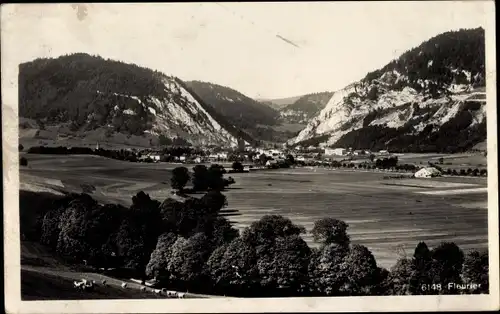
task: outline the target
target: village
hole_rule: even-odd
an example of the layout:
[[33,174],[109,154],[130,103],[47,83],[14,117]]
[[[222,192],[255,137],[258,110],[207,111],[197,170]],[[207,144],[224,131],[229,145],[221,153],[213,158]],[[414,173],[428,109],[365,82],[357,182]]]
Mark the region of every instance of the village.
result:
[[[351,148],[335,148],[310,146],[306,147],[301,146],[289,147],[285,145],[269,145],[266,147],[255,147],[240,140],[237,147],[217,147],[213,146],[203,147],[192,147],[189,149],[178,147],[173,147],[162,149],[147,149],[138,151],[134,149],[127,149],[137,154],[138,161],[149,162],[158,162],[197,163],[232,162],[236,161],[254,163],[261,163],[266,166],[271,166],[280,162],[291,158],[295,161],[305,163],[340,161],[351,161],[355,163],[368,159],[372,160],[377,157],[388,157],[402,155],[390,153],[388,150],[382,150],[375,152],[368,150],[354,150]],[[98,144],[96,149],[99,149]]]

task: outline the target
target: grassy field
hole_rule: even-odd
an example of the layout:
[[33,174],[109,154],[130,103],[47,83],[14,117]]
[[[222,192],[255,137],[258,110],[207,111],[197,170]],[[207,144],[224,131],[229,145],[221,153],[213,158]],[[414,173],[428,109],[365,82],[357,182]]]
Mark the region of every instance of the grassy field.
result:
[[[487,247],[487,207],[486,178],[468,177],[449,177],[425,179],[383,180],[384,173],[306,168],[238,174],[231,174],[237,182],[226,193],[230,209],[238,210],[240,215],[230,217],[240,230],[266,214],[281,214],[311,231],[314,221],[324,217],[333,217],[347,222],[353,242],[365,245],[373,252],[379,265],[390,268],[401,254],[413,255],[413,249],[420,240],[433,247],[443,241],[453,241],[464,249]],[[92,184],[96,189],[92,196],[104,202],[118,202],[128,206],[131,202],[131,197],[142,190],[161,201],[170,196],[170,176],[175,164],[160,164],[131,163],[91,156],[53,156],[28,154],[29,166],[21,168],[21,182],[25,189],[47,188],[57,190],[61,189],[82,192],[81,184]],[[311,245],[315,245],[308,233],[304,238]]]
[[[433,163],[439,164],[443,168],[462,169],[473,168],[486,168],[487,162],[487,157],[480,153],[463,153],[461,154],[405,154],[399,157],[398,155],[399,163],[403,164],[405,163],[419,165],[427,165],[429,161]],[[442,165],[438,163],[439,158],[443,158],[443,163]]]
[[[83,270],[73,265],[66,265],[63,261],[56,257],[43,246],[35,242],[21,241],[21,295],[23,300],[67,300],[90,299],[137,299],[168,298],[165,294],[155,294],[152,288],[147,287],[145,292],[139,289],[143,286],[129,279],[118,279],[102,274]],[[73,288],[73,281],[79,281],[84,278],[87,280],[95,280],[96,284],[93,291],[87,291],[83,292]],[[212,298],[221,296],[213,296],[189,293],[185,293],[184,298]],[[127,288],[122,288],[121,283],[127,282]],[[102,279],[106,280],[106,286],[101,285]]]

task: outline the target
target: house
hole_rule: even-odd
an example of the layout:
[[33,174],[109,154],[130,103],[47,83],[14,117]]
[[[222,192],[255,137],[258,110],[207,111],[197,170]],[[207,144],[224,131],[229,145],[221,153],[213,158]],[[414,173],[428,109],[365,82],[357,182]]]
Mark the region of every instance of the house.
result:
[[344,148],[325,148],[325,155],[327,156],[331,156],[335,155],[337,156],[341,156],[346,154],[346,149]]
[[160,161],[161,157],[159,154],[152,154],[148,156],[152,159],[152,160],[156,162]]
[[180,156],[179,159],[180,162],[185,162],[186,160],[186,156]]
[[196,157],[194,160],[195,163],[202,163],[202,161],[201,157]]
[[389,154],[389,151],[387,150],[381,150],[380,149],[379,154],[384,155],[385,155]]
[[417,171],[414,175],[417,178],[428,178],[441,176],[441,172],[437,169],[433,167],[426,167],[428,168],[423,168]]
[[266,166],[270,166],[274,165],[278,163],[277,160],[268,160],[265,165]]

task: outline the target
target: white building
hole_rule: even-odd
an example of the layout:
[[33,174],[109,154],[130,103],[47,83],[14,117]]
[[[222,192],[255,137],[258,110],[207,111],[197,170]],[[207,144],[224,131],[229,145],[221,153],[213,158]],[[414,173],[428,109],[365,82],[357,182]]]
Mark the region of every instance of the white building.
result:
[[268,160],[265,165],[268,166],[274,165],[278,163],[277,162],[276,160]]
[[325,155],[328,156],[332,156],[334,155],[341,156],[346,154],[346,149],[344,148],[325,148]]
[[161,157],[162,156],[155,154],[153,154],[149,156],[152,160],[156,162],[160,161]]
[[416,178],[428,178],[441,176],[441,172],[437,169],[433,167],[426,167],[428,168],[423,168],[419,170],[414,174]]

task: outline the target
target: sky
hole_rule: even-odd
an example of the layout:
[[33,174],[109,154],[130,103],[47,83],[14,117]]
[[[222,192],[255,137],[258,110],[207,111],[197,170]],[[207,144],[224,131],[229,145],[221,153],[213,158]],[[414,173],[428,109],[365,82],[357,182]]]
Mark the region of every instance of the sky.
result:
[[486,22],[487,7],[480,1],[454,2],[450,1],[434,2],[427,1],[405,2],[339,2],[193,3],[129,4],[14,4],[8,14],[2,14],[2,31],[15,34],[16,52],[8,57],[17,64],[42,57],[57,57],[67,53],[83,52],[148,67],[182,79],[207,81],[231,87],[250,97],[261,99],[289,97],[313,92],[334,91],[362,78],[369,72],[381,67],[405,51],[438,34],[446,31],[483,26]]

